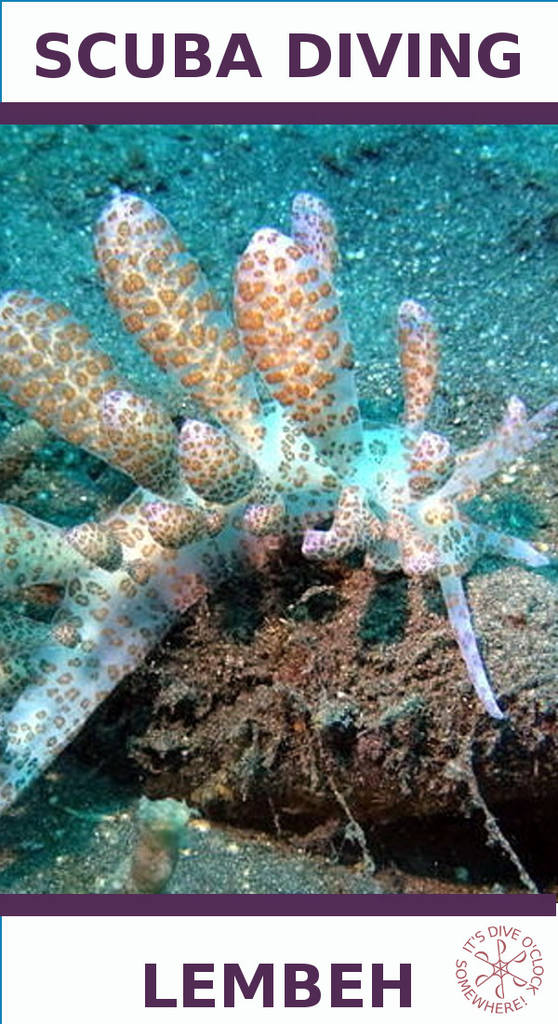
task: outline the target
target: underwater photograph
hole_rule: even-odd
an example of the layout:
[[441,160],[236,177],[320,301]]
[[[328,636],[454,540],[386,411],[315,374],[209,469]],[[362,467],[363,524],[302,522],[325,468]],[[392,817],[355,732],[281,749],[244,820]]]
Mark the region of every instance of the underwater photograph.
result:
[[441,894],[558,892],[555,822],[558,794],[558,126],[518,125],[13,125],[0,128],[0,893],[408,893]]

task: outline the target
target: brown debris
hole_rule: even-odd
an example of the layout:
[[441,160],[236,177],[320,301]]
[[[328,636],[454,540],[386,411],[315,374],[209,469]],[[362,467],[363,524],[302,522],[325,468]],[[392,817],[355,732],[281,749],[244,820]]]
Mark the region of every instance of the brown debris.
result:
[[[514,567],[498,568],[469,580],[469,592],[487,665],[508,717],[499,723],[485,715],[470,687],[434,582],[409,581],[400,575],[374,577],[364,569],[342,565],[313,567],[292,550],[272,551],[267,571],[225,584],[181,622],[162,646],[153,665],[142,667],[108,704],[104,720],[127,719],[129,750],[140,769],[147,796],[185,799],[211,819],[292,837],[314,852],[337,849],[338,855],[362,859],[379,850],[382,864],[407,857],[406,845],[439,834],[453,863],[467,862],[467,848],[459,849],[468,828],[483,845],[497,846],[511,876],[532,890],[534,885],[522,858],[536,862],[545,844],[543,820],[558,795],[558,758],[555,701],[556,661],[556,591],[549,579]],[[515,825],[528,820],[534,850]],[[135,709],[134,735],[129,739],[130,707]]]

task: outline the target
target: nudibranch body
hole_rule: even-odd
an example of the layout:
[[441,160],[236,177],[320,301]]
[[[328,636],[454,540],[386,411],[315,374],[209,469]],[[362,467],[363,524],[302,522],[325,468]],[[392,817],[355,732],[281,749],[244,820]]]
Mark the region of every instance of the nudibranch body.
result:
[[[38,423],[125,472],[137,486],[127,501],[101,522],[82,523],[66,531],[9,506],[0,506],[1,598],[0,683],[0,807],[5,807],[64,748],[99,703],[142,659],[179,613],[229,574],[249,565],[260,538],[270,534],[299,538],[305,558],[337,559],[358,548],[372,571],[435,575],[439,579],[451,622],[473,685],[489,714],[502,717],[480,657],[461,581],[479,555],[489,551],[539,568],[548,559],[532,545],[471,522],[461,507],[488,477],[544,439],[549,421],[558,413],[558,399],[530,418],[518,398],[510,399],[503,422],[488,440],[471,450],[454,454],[445,438],[426,427],[438,375],[439,345],[429,314],[416,302],[405,301],[398,312],[398,348],[404,394],[403,423],[375,426],[362,421],[355,384],[352,349],[333,279],[337,258],[335,222],[322,200],[304,193],[294,199],[291,238],[267,227],[257,232],[236,266],[233,323],[224,315],[197,264],[163,216],[142,199],[121,193],[111,201],[96,227],[96,256],[108,296],[129,331],[163,372],[173,375],[201,414],[177,425],[163,408],[131,388],[65,308],[23,292],[5,294],[0,307],[0,387]],[[63,592],[50,625],[15,610],[22,592],[42,584],[58,586]]]

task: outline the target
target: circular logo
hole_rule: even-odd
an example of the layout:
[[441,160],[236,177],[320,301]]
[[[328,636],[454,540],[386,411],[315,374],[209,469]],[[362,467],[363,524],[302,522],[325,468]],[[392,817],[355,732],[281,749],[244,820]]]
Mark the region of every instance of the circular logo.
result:
[[535,937],[516,925],[499,923],[481,927],[469,936],[463,944],[456,959],[455,972],[456,982],[466,1000],[478,1010],[490,1013],[511,1013],[526,1008],[539,991],[543,983],[544,973],[543,953]]

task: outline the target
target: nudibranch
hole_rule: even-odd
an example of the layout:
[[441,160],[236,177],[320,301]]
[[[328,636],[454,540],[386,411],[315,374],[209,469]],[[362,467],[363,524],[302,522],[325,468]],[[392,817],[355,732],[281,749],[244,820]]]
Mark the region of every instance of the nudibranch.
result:
[[[0,807],[5,809],[69,742],[95,708],[141,660],[179,614],[222,579],[250,564],[261,538],[271,534],[297,537],[307,559],[338,559],[359,548],[372,572],[437,576],[472,684],[489,715],[502,718],[478,649],[461,579],[485,551],[539,568],[548,558],[533,545],[471,521],[462,508],[487,478],[543,440],[558,407],[556,399],[530,418],[518,397],[510,398],[502,423],[487,440],[471,450],[454,453],[446,439],[426,426],[438,376],[439,344],[432,318],[418,302],[404,301],[398,315],[398,350],[404,394],[402,423],[375,426],[362,420],[355,384],[353,352],[334,281],[337,256],[335,223],[324,201],[303,192],[294,199],[291,237],[269,227],[256,231],[235,272],[234,320],[223,312],[194,258],[164,217],[142,198],[118,193],[108,205],[96,226],[95,253],[107,296],[127,330],[162,371],[174,377],[197,413],[177,424],[166,409],[132,387],[66,308],[23,291],[4,294],[0,310],[0,388],[29,414],[32,436],[48,428],[127,474],[135,486],[127,500],[104,519],[63,529],[9,505],[0,505],[0,621]],[[60,598],[50,622],[34,620],[20,596],[43,585],[55,585]]]

